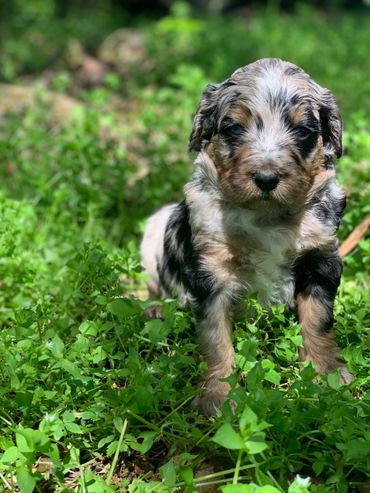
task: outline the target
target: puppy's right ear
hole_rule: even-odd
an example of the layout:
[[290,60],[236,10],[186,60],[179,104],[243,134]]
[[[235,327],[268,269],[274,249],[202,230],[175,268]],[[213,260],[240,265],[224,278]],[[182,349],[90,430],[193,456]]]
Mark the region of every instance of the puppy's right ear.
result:
[[208,143],[215,131],[217,122],[217,99],[218,91],[223,84],[209,84],[203,93],[196,113],[193,122],[193,126],[188,145],[190,151],[194,150],[199,151]]

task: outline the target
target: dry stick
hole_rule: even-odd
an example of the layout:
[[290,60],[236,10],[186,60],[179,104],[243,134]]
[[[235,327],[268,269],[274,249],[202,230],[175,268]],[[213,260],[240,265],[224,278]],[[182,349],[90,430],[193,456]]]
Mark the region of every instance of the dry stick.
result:
[[365,216],[365,217],[360,223],[352,232],[342,244],[339,249],[340,256],[343,257],[353,250],[361,240],[370,226],[370,213]]

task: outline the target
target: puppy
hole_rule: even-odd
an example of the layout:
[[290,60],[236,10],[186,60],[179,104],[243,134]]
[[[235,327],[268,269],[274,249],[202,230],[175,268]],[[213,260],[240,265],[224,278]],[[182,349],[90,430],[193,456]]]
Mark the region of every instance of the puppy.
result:
[[150,218],[141,245],[142,263],[150,279],[148,284],[151,296],[170,297],[175,291],[182,302],[189,304],[196,318],[200,350],[208,365],[203,392],[195,401],[196,407],[207,415],[217,412],[227,396],[229,385],[222,380],[231,374],[234,363],[234,354],[231,338],[233,320],[247,296],[256,293],[259,303],[267,309],[273,305],[285,304],[287,308],[296,307],[302,328],[303,346],[300,352],[300,359],[311,361],[319,373],[324,374],[338,367],[342,383],[349,383],[352,377],[338,357],[339,350],[333,337],[333,306],[342,271],[336,234],[345,206],[345,195],[336,181],[334,163],[342,153],[342,125],[336,101],[330,91],[319,86],[299,67],[278,59],[263,59],[236,70],[224,83],[208,85],[202,96],[194,121],[188,148],[198,152],[193,175],[185,188],[185,201],[165,206]]

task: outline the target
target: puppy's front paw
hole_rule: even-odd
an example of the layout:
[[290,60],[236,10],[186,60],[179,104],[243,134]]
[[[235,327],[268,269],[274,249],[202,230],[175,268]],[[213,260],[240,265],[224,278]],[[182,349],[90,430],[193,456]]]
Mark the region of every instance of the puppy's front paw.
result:
[[342,385],[346,385],[351,383],[352,382],[354,378],[352,374],[349,372],[345,366],[341,366],[340,368],[339,366],[339,372],[340,382]]
[[163,309],[161,305],[152,305],[145,309],[142,314],[145,319],[164,319],[164,314]]
[[216,379],[211,379],[206,383],[204,388],[201,393],[196,396],[192,403],[192,409],[196,410],[200,412],[206,416],[214,416],[220,414],[221,407],[227,399],[227,396],[230,389],[230,385],[226,382],[222,382]]

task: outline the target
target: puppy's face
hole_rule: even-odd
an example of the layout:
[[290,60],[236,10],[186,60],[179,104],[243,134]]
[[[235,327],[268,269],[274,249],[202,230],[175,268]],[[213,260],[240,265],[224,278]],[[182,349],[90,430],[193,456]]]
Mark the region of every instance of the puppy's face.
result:
[[341,156],[341,122],[337,106],[332,94],[315,83],[299,67],[276,59],[264,59],[237,70],[230,78],[221,84],[208,86],[202,97],[195,119],[189,145],[190,149],[206,151],[212,159],[217,169],[219,185],[225,200],[241,207],[260,210],[299,208],[304,204],[317,176],[333,166],[334,158]]

